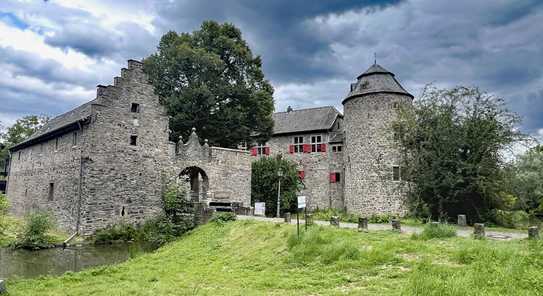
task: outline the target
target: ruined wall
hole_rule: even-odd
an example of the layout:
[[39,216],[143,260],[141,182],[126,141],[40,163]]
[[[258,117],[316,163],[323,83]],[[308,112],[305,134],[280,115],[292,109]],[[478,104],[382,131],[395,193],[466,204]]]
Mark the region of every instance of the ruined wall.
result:
[[345,186],[345,205],[348,211],[367,215],[376,214],[404,214],[406,210],[405,204],[406,198],[404,182],[392,180],[393,166],[400,164],[400,155],[393,137],[391,123],[397,117],[395,103],[404,104],[411,104],[411,98],[405,95],[391,94],[371,94],[345,101],[344,107],[345,147],[344,146],[346,179]]
[[[68,231],[74,231],[76,227],[79,197],[80,175],[80,165],[82,153],[82,147],[86,146],[89,138],[88,127],[83,125],[82,130],[76,131],[77,142],[74,146],[74,131],[58,137],[14,152],[11,158],[10,173],[8,177],[8,188],[7,195],[11,205],[10,212],[20,218],[32,211],[45,211],[51,213],[59,226]],[[53,184],[52,195],[50,195],[50,184]]]
[[[138,223],[161,212],[162,174],[162,167],[168,160],[170,148],[168,140],[168,119],[164,109],[142,70],[142,63],[129,60],[128,69],[122,69],[121,76],[114,79],[114,85],[105,87],[99,86],[97,104],[92,106],[92,123],[89,131],[90,143],[86,160],[84,164],[83,197],[81,213],[81,233],[89,234],[99,229],[123,220],[129,223]],[[139,104],[138,112],[131,112],[132,103]],[[131,145],[131,136],[137,136],[136,145]]]

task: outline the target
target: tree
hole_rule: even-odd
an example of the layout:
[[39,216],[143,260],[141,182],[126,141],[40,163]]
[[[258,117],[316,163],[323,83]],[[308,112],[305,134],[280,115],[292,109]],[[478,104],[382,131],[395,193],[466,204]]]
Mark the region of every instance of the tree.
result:
[[543,216],[543,146],[538,145],[519,157],[512,166],[512,178],[511,185],[513,194],[518,198],[518,208],[522,209],[539,216]]
[[29,116],[25,116],[19,119],[10,127],[9,127],[5,133],[0,134],[0,139],[4,147],[0,151],[0,168],[4,169],[5,160],[8,156],[9,148],[23,141],[32,135],[36,131],[40,128],[48,121],[48,117],[42,116],[31,115]]
[[207,138],[211,144],[226,147],[235,147],[242,142],[252,142],[251,136],[256,135],[258,141],[265,141],[270,137],[273,127],[272,113],[274,109],[273,88],[264,77],[260,56],[254,56],[241,34],[240,30],[231,24],[221,24],[211,21],[205,21],[199,30],[189,33],[178,34],[171,31],[162,36],[157,52],[144,60],[144,69],[160,98],[167,108],[170,118],[171,139],[176,140],[179,136],[188,137],[192,127],[196,127],[203,138]]
[[471,221],[480,221],[489,219],[491,209],[501,207],[505,175],[503,169],[504,164],[503,151],[513,143],[524,138],[515,128],[520,118],[506,109],[503,99],[481,91],[477,88],[459,87],[451,89],[439,89],[429,86],[424,91],[421,97],[414,102],[413,108],[401,109],[398,120],[394,125],[395,132],[399,134],[400,146],[404,153],[402,170],[410,181],[410,203],[413,214],[426,214],[436,218],[456,217],[457,214],[466,214]]
[[[279,155],[275,157],[264,157],[252,163],[251,190],[251,203],[258,202],[265,202],[266,206],[266,216],[275,216],[277,209],[277,196],[279,179],[281,177],[281,212],[296,210],[297,204],[297,193],[301,188],[302,184],[299,178],[296,167],[296,163],[286,159],[284,159]],[[283,172],[283,176],[279,177],[278,174],[280,168]]]

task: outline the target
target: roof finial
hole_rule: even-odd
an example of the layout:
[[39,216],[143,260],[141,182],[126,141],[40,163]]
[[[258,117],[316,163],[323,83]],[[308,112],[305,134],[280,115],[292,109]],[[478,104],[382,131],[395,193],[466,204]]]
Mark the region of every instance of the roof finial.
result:
[[377,63],[377,56],[375,51],[374,53],[374,65],[378,64]]

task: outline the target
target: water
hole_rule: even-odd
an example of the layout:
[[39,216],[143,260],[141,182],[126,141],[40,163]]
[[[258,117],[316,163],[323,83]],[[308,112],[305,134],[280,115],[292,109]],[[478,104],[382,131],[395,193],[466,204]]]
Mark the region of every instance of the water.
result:
[[149,246],[133,243],[128,244],[124,244],[102,245],[98,246],[92,245],[86,245],[79,247],[55,248],[36,251],[20,250],[14,250],[6,248],[0,248],[0,278],[32,278],[47,275],[60,275],[67,271],[79,271],[94,266],[114,264],[122,262],[142,254],[151,250]]

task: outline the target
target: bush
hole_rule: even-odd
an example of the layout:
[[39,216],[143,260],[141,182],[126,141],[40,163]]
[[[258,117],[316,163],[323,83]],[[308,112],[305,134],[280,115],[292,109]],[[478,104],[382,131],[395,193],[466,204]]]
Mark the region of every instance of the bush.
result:
[[491,218],[493,222],[500,226],[511,228],[522,227],[527,227],[530,222],[530,218],[529,214],[524,211],[514,211],[498,210],[496,209],[492,211]]
[[429,223],[424,226],[423,232],[420,234],[413,234],[413,239],[420,239],[427,240],[435,238],[444,238],[455,237],[457,234],[456,229],[454,226],[446,224],[437,224]]
[[27,215],[25,218],[25,222],[24,227],[22,233],[18,235],[17,239],[12,245],[12,247],[19,248],[31,249],[35,250],[52,247],[53,238],[47,234],[53,228],[54,224],[53,221],[49,215],[50,214],[39,212],[38,212]]
[[129,224],[125,223],[115,225],[102,229],[96,231],[95,236],[94,242],[97,244],[101,244],[110,243],[117,241],[134,241],[138,239],[139,233],[137,229],[133,226]]
[[5,195],[1,193],[0,194],[0,235],[2,235],[3,237],[6,227],[7,229],[7,222],[5,221],[5,217],[7,213],[8,207],[9,209],[9,204]]
[[219,224],[223,224],[230,221],[235,221],[236,219],[236,214],[231,212],[215,212],[210,220],[210,222],[214,222]]
[[314,220],[318,220],[329,221],[333,215],[339,217],[340,221],[345,222],[353,223],[357,223],[360,216],[356,214],[348,213],[346,211],[337,209],[329,208],[330,209],[318,210],[317,210],[313,212],[313,216]]
[[394,215],[384,214],[374,214],[369,217],[368,220],[369,223],[388,223],[395,217]]
[[141,237],[142,241],[149,243],[154,247],[159,247],[163,245],[168,242],[172,241],[179,235],[179,231],[177,227],[168,217],[164,215],[160,215],[152,219],[147,220],[144,224],[141,230]]

